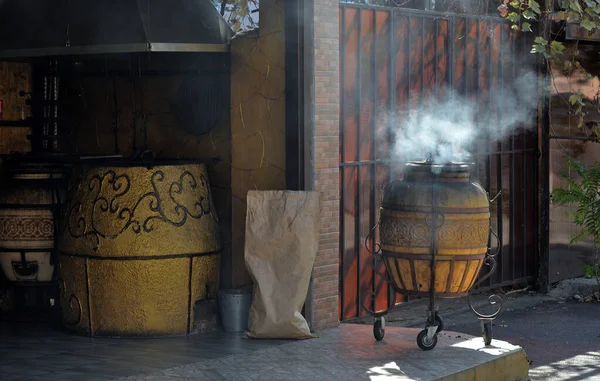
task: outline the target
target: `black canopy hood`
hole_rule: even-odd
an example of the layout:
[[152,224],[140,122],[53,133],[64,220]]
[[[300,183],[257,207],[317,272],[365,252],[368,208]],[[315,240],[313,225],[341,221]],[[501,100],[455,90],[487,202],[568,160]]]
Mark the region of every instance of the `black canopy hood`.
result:
[[144,52],[224,52],[229,50],[232,31],[213,5],[210,0],[0,0],[0,58],[22,58],[46,56]]

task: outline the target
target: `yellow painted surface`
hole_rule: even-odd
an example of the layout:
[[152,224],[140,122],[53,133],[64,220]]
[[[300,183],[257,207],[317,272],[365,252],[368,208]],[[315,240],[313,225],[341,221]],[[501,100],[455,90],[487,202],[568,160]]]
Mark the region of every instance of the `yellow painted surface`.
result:
[[285,190],[285,47],[284,15],[283,2],[275,0],[266,0],[261,2],[260,13],[260,29],[257,35],[251,34],[233,39],[231,47],[231,122],[232,156],[231,178],[232,184],[232,266],[234,287],[250,283],[250,279],[244,263],[244,240],[246,209],[246,195],[249,190]]
[[215,214],[205,167],[197,164],[152,167],[81,167],[74,173],[69,191],[69,201],[65,209],[65,218],[59,234],[61,297],[64,325],[76,331],[93,335],[128,336],[166,335],[189,333],[189,325],[193,320],[193,304],[198,300],[214,296],[218,287],[220,244],[218,222]]
[[194,297],[194,301],[202,300],[208,298],[214,298],[217,293],[219,284],[220,266],[221,255],[217,256],[202,256],[193,258],[192,275],[192,294]]
[[88,269],[92,328],[94,335],[161,335],[186,333],[188,317],[188,284],[189,258],[178,258],[155,261],[106,261],[90,260]]
[[455,374],[440,378],[436,381],[524,381],[528,379],[529,364],[525,352],[521,349],[520,351],[514,352],[501,357],[498,357],[488,362],[478,365],[474,367]]
[[88,311],[88,306],[87,289],[88,285],[86,275],[86,260],[82,258],[75,258],[64,256],[59,257],[59,271],[60,299],[63,324],[70,329],[81,334],[92,334],[89,330],[90,326],[90,317]]

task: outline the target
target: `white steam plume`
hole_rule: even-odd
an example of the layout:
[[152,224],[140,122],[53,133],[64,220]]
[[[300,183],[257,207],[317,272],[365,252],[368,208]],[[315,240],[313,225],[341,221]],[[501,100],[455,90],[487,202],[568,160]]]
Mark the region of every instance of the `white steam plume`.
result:
[[[434,163],[443,164],[451,162],[463,162],[469,160],[476,151],[475,145],[483,140],[490,142],[508,137],[517,129],[529,128],[537,107],[538,98],[536,73],[528,72],[518,76],[512,85],[493,89],[488,94],[481,92],[479,101],[461,96],[455,93],[447,94],[443,98],[427,100],[420,108],[409,111],[406,118],[396,117],[396,127],[392,132],[393,143],[391,153],[391,160],[399,162],[432,160]],[[481,100],[487,100],[484,104]]]

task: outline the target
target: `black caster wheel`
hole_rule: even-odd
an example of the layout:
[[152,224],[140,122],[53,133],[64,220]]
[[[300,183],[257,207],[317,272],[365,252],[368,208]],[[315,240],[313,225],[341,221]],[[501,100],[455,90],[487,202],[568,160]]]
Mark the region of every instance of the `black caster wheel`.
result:
[[492,323],[489,321],[486,321],[482,322],[482,335],[485,345],[488,346],[491,344],[493,338],[492,327]]
[[381,320],[379,319],[375,321],[373,328],[373,333],[374,337],[377,341],[381,341],[384,337],[385,333],[384,321],[382,317]]
[[425,329],[418,334],[417,339],[417,343],[420,348],[425,351],[430,350],[432,350],[437,344],[437,336],[435,335],[430,339],[427,338],[427,329]]
[[438,314],[437,311],[435,315],[435,320],[437,324],[438,327],[436,333],[439,333],[443,331],[444,329],[444,323],[442,319]]

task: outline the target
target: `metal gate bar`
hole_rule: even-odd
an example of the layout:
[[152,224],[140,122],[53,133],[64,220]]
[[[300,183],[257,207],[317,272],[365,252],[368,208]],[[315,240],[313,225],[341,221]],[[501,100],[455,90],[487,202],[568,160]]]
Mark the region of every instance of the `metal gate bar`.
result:
[[[514,60],[518,45],[507,22],[496,17],[452,14],[427,11],[344,4],[340,8],[340,79],[341,91],[340,124],[340,190],[341,194],[340,217],[340,316],[342,320],[364,315],[360,302],[366,292],[376,292],[369,306],[374,310],[381,310],[401,300],[370,266],[370,254],[364,246],[364,240],[377,219],[382,184],[402,176],[397,165],[389,157],[393,129],[400,125],[412,107],[422,104],[430,94],[439,95],[442,90],[455,89],[464,96],[471,96],[487,104],[480,117],[497,118],[502,116],[502,99],[489,90],[514,78],[514,66],[507,69],[503,62],[508,59]],[[537,177],[537,133],[528,133],[524,126],[523,131],[510,137],[506,142],[488,142],[476,155],[477,174],[490,194],[502,189],[509,194],[499,197],[495,222],[501,242],[508,240],[500,255],[499,271],[483,285],[482,289],[498,287],[531,281],[536,275],[537,249],[537,181],[528,181],[529,167]],[[500,51],[494,56],[495,38],[500,40]],[[387,131],[379,135],[377,128],[386,124]],[[386,136],[387,142],[377,142],[379,136]],[[485,100],[481,92],[484,87],[489,95]],[[376,242],[370,242],[369,250],[374,250]],[[503,170],[508,172],[508,178],[504,178]]]

